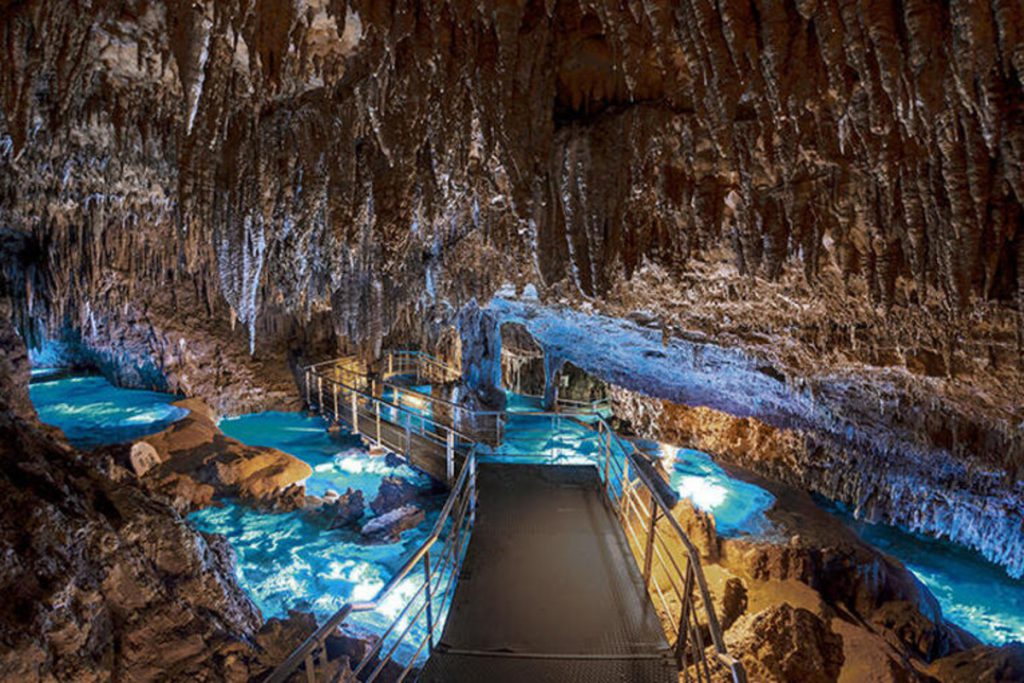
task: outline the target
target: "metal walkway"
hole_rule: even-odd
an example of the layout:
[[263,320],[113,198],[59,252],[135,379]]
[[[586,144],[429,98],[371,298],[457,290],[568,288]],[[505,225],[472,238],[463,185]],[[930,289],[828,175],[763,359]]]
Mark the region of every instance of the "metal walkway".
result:
[[490,683],[603,681],[670,682],[679,678],[672,654],[625,537],[605,497],[597,471],[593,466],[551,466],[489,463],[479,465],[477,517],[443,633],[417,680],[426,683],[486,681]]
[[[450,485],[451,491],[430,535],[371,600],[346,603],[285,659],[265,682],[284,683],[298,676],[307,681],[392,681],[573,682],[747,681],[742,665],[727,651],[697,551],[673,515],[674,496],[636,445],[618,435],[593,406],[569,406],[568,412],[515,412],[551,420],[553,431],[570,422],[580,425],[581,410],[590,409],[591,465],[569,465],[481,462],[487,445],[503,444],[510,413],[475,411],[390,380],[409,375],[416,383],[445,384],[457,378],[459,372],[424,353],[391,351],[374,374],[349,357],[305,368],[306,403],[332,423],[343,423],[374,446],[393,452]],[[361,613],[381,610],[400,608],[376,641],[339,671],[328,653],[338,628]]]

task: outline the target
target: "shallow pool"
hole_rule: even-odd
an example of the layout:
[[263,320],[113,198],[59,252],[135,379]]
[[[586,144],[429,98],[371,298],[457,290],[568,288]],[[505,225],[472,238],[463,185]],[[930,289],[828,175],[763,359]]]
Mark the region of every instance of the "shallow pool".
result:
[[[42,422],[62,428],[70,443],[82,449],[91,449],[99,446],[127,441],[158,432],[186,415],[185,409],[170,404],[179,398],[165,393],[115,387],[101,376],[78,376],[48,381],[36,381],[30,384],[30,396]],[[37,377],[46,375],[37,372]]]
[[824,507],[841,519],[865,541],[899,560],[935,595],[947,620],[967,630],[985,642],[998,645],[1013,641],[1024,641],[1024,580],[1013,580],[1002,568],[987,561],[980,554],[950,542],[907,531],[885,524],[873,524],[858,520],[841,507],[822,503]]
[[[265,513],[235,504],[201,510],[188,517],[200,531],[225,535],[237,554],[236,572],[240,583],[267,618],[287,616],[288,610],[310,611],[323,620],[349,601],[370,599],[398,571],[406,559],[423,543],[436,521],[443,499],[440,495],[426,511],[426,520],[417,527],[403,533],[398,543],[367,545],[356,529],[329,529],[326,518],[307,512]],[[384,457],[370,455],[359,439],[344,430],[330,434],[323,419],[298,413],[266,412],[221,420],[220,427],[225,434],[248,444],[273,447],[291,454],[313,467],[313,473],[306,481],[308,494],[323,495],[329,488],[343,494],[349,487],[362,491],[368,507],[385,475],[397,475],[425,488],[431,485],[429,477],[404,465],[391,466]],[[423,580],[417,572],[401,585],[380,610],[365,613],[351,620],[379,632],[390,624],[404,606],[407,598]],[[422,635],[424,626],[421,622],[412,627],[412,633]]]
[[731,476],[713,460],[709,453],[662,444],[660,450],[663,458],[671,458],[670,484],[681,498],[690,498],[696,507],[714,515],[717,532],[726,537],[744,534],[760,534],[769,530],[770,524],[764,513],[775,503],[775,496],[762,488]]

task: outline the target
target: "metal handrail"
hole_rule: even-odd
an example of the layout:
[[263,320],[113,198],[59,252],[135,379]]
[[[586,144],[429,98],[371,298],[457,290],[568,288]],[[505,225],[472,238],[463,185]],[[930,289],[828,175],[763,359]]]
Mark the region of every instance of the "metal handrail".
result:
[[[693,592],[698,593],[715,658],[726,670],[734,683],[746,683],[745,673],[741,664],[728,654],[701,565],[699,553],[687,536],[660,491],[648,471],[650,461],[633,442],[618,435],[600,414],[595,422],[585,423],[566,413],[546,411],[474,411],[451,403],[456,408],[466,411],[476,419],[493,415],[499,423],[511,416],[549,417],[559,424],[565,420],[596,432],[604,458],[603,467],[599,467],[606,495],[617,511],[628,540],[632,538],[652,601],[660,601],[667,625],[665,633],[676,638],[672,644],[684,680],[712,681],[711,667],[708,662]],[[412,569],[417,563],[427,558],[460,491],[466,471],[473,471],[473,493],[475,497],[475,469],[478,457],[476,439],[423,415],[318,373],[329,362],[306,367],[308,398],[312,376],[317,378],[319,407],[324,413],[322,382],[336,385],[351,396],[353,425],[358,431],[359,406],[359,399],[374,405],[379,419],[381,406],[406,414],[424,424],[429,423],[451,436],[446,437],[449,480],[453,471],[453,440],[461,439],[472,445],[432,535],[384,588],[375,601],[345,605],[299,649],[306,648],[304,656],[298,650],[284,663],[296,670],[305,657],[310,672],[308,641],[321,634],[321,642],[352,612],[373,609]],[[659,522],[666,519],[671,536],[685,549],[686,567],[681,569],[662,534]],[[678,599],[676,611],[653,575],[653,566],[657,561]],[[647,535],[642,540],[633,527],[633,516],[647,523]],[[423,589],[430,595],[429,580],[415,592],[403,614]],[[335,398],[334,419],[345,419]],[[640,496],[638,484],[650,499],[649,507]],[[428,400],[450,403],[419,392],[414,392]],[[613,444],[624,455],[620,462],[613,452]],[[422,428],[420,434],[428,438],[435,436]],[[380,643],[367,654],[367,658],[381,648]],[[431,640],[434,627],[432,623],[426,640]],[[363,661],[356,670],[361,671],[367,666]],[[395,387],[407,393],[408,387]],[[425,573],[430,574],[428,558]],[[380,673],[383,663],[372,674]],[[425,645],[421,643],[416,658]],[[388,654],[393,655],[396,644]],[[394,450],[401,451],[401,443]],[[393,623],[386,635],[394,629]]]
[[[699,553],[682,528],[648,471],[649,461],[633,442],[623,438],[614,431],[602,417],[597,421],[599,438],[603,434],[607,437],[601,440],[604,456],[604,478],[607,496],[619,503],[620,521],[639,546],[639,540],[628,521],[629,513],[623,507],[623,499],[630,494],[628,503],[635,510],[639,509],[647,515],[648,535],[644,540],[643,559],[644,580],[649,592],[659,593],[662,589],[652,579],[653,562],[658,558],[658,540],[658,521],[666,520],[677,541],[682,544],[688,561],[685,572],[679,568],[670,551],[660,556],[660,561],[667,566],[669,560],[678,573],[683,573],[684,589],[679,589],[667,574],[680,599],[680,613],[673,648],[686,681],[691,674],[698,680],[713,680],[706,661],[700,626],[696,619],[696,609],[690,609],[691,593],[695,583],[701,599],[716,658],[725,667],[734,683],[745,683],[746,677],[742,664],[728,653],[703,571]],[[632,463],[635,476],[650,497],[653,506],[648,510],[636,497],[636,490],[632,484],[627,463]],[[621,449],[627,459],[619,469],[612,452],[612,442]],[[662,593],[661,603],[671,625],[675,620],[672,607]],[[617,500],[613,487],[612,474],[618,474],[621,493]],[[689,659],[685,655],[688,633],[694,635]],[[695,666],[695,672],[688,671],[691,666]]]
[[[371,600],[346,603],[299,646],[265,679],[264,683],[282,683],[301,666],[305,665],[308,680],[315,681],[316,651],[325,649],[327,639],[332,636],[337,628],[352,614],[376,610],[413,571],[420,563],[426,561],[426,586],[432,580],[429,564],[429,552],[439,539],[450,518],[456,501],[467,494],[461,516],[452,525],[453,531],[460,528],[467,512],[472,517],[475,507],[476,485],[476,451],[473,447],[468,455],[453,487],[429,536],[413,554]],[[353,671],[363,669],[380,648],[376,647],[369,652]],[[429,624],[427,639],[431,640],[435,624]],[[407,673],[415,663],[410,662],[403,673]],[[379,665],[375,674],[381,669]]]
[[425,376],[430,377],[430,373],[423,371],[424,365],[427,369],[438,371],[442,383],[454,382],[461,377],[461,372],[447,363],[425,352],[409,350],[389,350],[384,358],[385,362],[381,374],[382,378],[403,374],[410,374],[409,370],[418,377]]

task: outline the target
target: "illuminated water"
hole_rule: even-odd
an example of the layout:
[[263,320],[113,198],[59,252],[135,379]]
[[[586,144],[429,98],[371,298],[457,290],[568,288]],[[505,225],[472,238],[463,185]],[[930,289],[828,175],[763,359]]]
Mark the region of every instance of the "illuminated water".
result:
[[[310,611],[322,620],[350,601],[371,599],[400,568],[406,559],[423,543],[435,523],[443,500],[441,495],[427,511],[426,520],[416,528],[403,533],[399,543],[368,545],[355,529],[328,529],[328,521],[321,516],[299,512],[271,514],[232,504],[219,509],[210,508],[191,514],[188,519],[201,531],[226,535],[237,555],[236,573],[240,583],[267,618],[287,616],[288,610]],[[349,487],[363,491],[367,507],[376,494],[381,481],[386,475],[397,475],[425,488],[430,486],[430,478],[404,465],[390,466],[383,457],[371,456],[359,439],[343,430],[337,435],[328,434],[324,420],[298,413],[266,412],[221,420],[220,427],[225,434],[249,444],[273,447],[289,453],[309,464],[314,471],[306,482],[308,494],[323,495],[329,488],[343,494]],[[416,572],[399,587],[380,610],[363,614],[352,620],[378,632],[386,628],[404,607],[407,599],[422,584],[422,573]],[[426,630],[421,619],[410,631],[419,639]]]
[[718,533],[723,536],[734,536],[742,533],[757,534],[767,531],[770,525],[764,514],[775,502],[774,496],[762,488],[730,476],[704,452],[661,445],[662,456],[673,458],[670,484],[682,498],[690,498],[696,507],[713,514]]
[[850,514],[833,505],[824,505],[827,509],[841,519],[868,543],[901,561],[936,597],[947,620],[967,630],[985,642],[998,645],[1013,641],[1024,641],[1024,580],[1011,579],[1002,568],[987,561],[978,553],[949,542],[910,532],[885,524],[872,524],[854,519]]
[[430,486],[430,478],[407,466],[390,467],[383,457],[370,457],[360,438],[344,430],[330,435],[324,419],[293,412],[279,412],[269,411],[222,419],[218,425],[224,434],[248,444],[275,448],[284,451],[309,464],[314,473],[305,481],[308,494],[322,496],[329,488],[342,495],[348,487],[363,491],[367,505],[375,495],[383,477],[389,475],[400,476],[418,485]]
[[[101,376],[79,376],[49,381],[36,381],[30,384],[30,396],[42,421],[61,428],[71,443],[80,448],[88,450],[99,446],[131,440],[160,431],[187,414],[187,410],[171,405],[178,397],[165,393],[117,388]],[[45,373],[33,373],[37,377],[45,377]]]

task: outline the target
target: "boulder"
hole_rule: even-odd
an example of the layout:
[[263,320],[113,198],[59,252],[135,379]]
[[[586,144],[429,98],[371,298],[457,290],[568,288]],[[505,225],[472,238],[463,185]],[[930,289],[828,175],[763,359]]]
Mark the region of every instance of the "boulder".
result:
[[844,662],[843,639],[823,620],[811,611],[783,603],[754,614],[741,617],[725,635],[728,651],[739,656],[746,669],[748,680],[763,683],[833,683],[837,681]]
[[[379,640],[378,636],[351,624],[345,624],[325,640],[325,644],[328,660],[336,660],[347,663],[350,668],[354,668],[368,656]],[[374,680],[383,683],[397,683],[401,678],[404,666],[391,659],[381,670]],[[380,663],[379,651],[371,656],[367,671],[373,671]],[[415,679],[415,673],[407,678],[411,680]]]
[[353,525],[363,516],[365,505],[362,491],[355,489],[349,488],[345,494],[325,504],[323,509],[330,520],[329,529],[335,529]]
[[405,505],[375,517],[370,520],[362,527],[361,532],[364,536],[376,540],[384,540],[390,542],[397,541],[404,531],[418,526],[425,518],[425,512],[414,505]]
[[145,441],[140,441],[135,443],[131,446],[128,459],[132,470],[136,476],[140,478],[156,466],[162,462],[160,456],[154,447]]
[[418,498],[420,492],[417,487],[401,477],[395,476],[385,476],[380,484],[377,495],[370,504],[372,511],[378,516],[406,505]]

